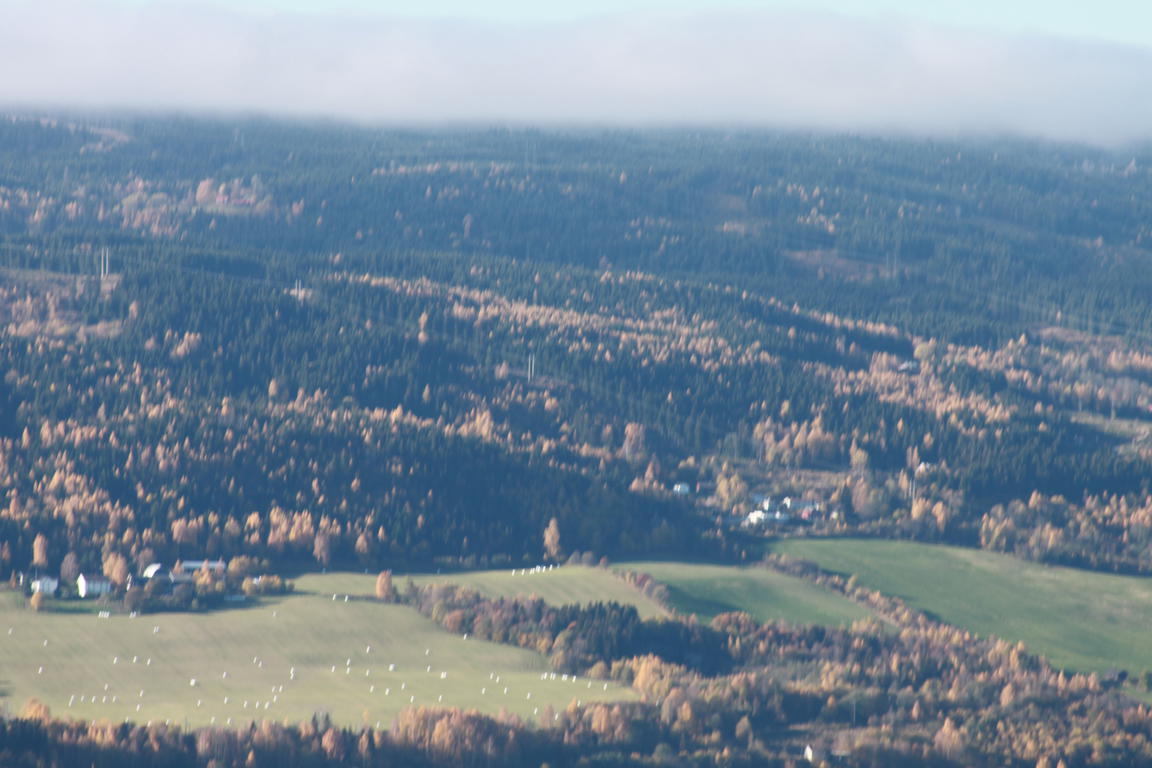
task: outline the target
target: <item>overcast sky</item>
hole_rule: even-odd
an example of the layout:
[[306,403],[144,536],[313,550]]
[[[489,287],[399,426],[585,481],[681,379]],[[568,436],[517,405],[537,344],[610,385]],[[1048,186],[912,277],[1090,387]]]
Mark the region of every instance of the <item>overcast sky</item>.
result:
[[801,10],[768,0],[737,8],[696,0],[585,0],[581,3],[459,0],[345,0],[340,7],[301,0],[235,0],[227,5],[139,0],[0,0],[0,102],[17,107],[64,106],[233,111],[330,116],[387,123],[430,122],[755,125],[954,134],[1011,133],[1112,144],[1152,138],[1152,3],[1130,4],[1107,0],[1081,4],[1020,0],[912,3],[907,0],[817,0]]

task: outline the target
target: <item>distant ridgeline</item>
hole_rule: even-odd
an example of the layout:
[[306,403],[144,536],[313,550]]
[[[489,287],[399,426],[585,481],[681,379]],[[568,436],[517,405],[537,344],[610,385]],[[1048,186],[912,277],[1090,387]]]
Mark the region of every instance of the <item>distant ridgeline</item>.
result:
[[265,559],[271,567],[525,564],[572,553],[755,556],[758,537],[792,531],[853,532],[973,544],[1033,558],[1119,570],[1152,572],[1152,441],[1152,155],[1016,142],[941,142],[772,133],[576,131],[392,131],[268,122],[64,117],[0,121],[0,571],[56,575],[70,555],[78,571],[110,577],[181,559]]

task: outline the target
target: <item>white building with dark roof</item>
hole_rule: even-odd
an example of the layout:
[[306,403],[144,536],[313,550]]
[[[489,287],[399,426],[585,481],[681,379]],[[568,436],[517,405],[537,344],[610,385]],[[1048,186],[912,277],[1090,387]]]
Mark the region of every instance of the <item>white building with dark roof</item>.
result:
[[110,593],[113,587],[111,581],[105,578],[96,576],[89,576],[82,574],[77,577],[77,592],[80,598],[97,597]]
[[43,593],[47,595],[54,595],[59,587],[59,580],[55,577],[47,576],[43,576],[31,581],[30,585],[33,593]]

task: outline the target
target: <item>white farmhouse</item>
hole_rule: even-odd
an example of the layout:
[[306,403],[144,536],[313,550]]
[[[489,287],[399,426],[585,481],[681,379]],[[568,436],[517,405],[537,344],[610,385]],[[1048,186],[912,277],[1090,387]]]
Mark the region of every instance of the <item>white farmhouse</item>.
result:
[[77,590],[79,597],[83,598],[92,597],[98,597],[107,594],[112,591],[112,583],[106,578],[92,576],[88,576],[81,574],[77,579]]

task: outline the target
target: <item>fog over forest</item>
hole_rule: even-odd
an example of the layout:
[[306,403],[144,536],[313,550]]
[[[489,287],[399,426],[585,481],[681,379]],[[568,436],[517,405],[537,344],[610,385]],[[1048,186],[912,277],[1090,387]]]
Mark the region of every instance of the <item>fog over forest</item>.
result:
[[442,21],[342,14],[257,13],[175,5],[129,7],[110,2],[9,3],[0,33],[0,71],[20,74],[0,79],[0,104],[26,108],[49,106],[272,113],[394,123],[480,123],[744,125],[941,134],[1019,134],[1111,145],[1152,136],[1152,101],[1142,97],[1152,79],[1152,50],[1137,46],[1025,36],[886,18],[871,20],[831,14],[773,11],[690,13],[635,13],[561,22]]

